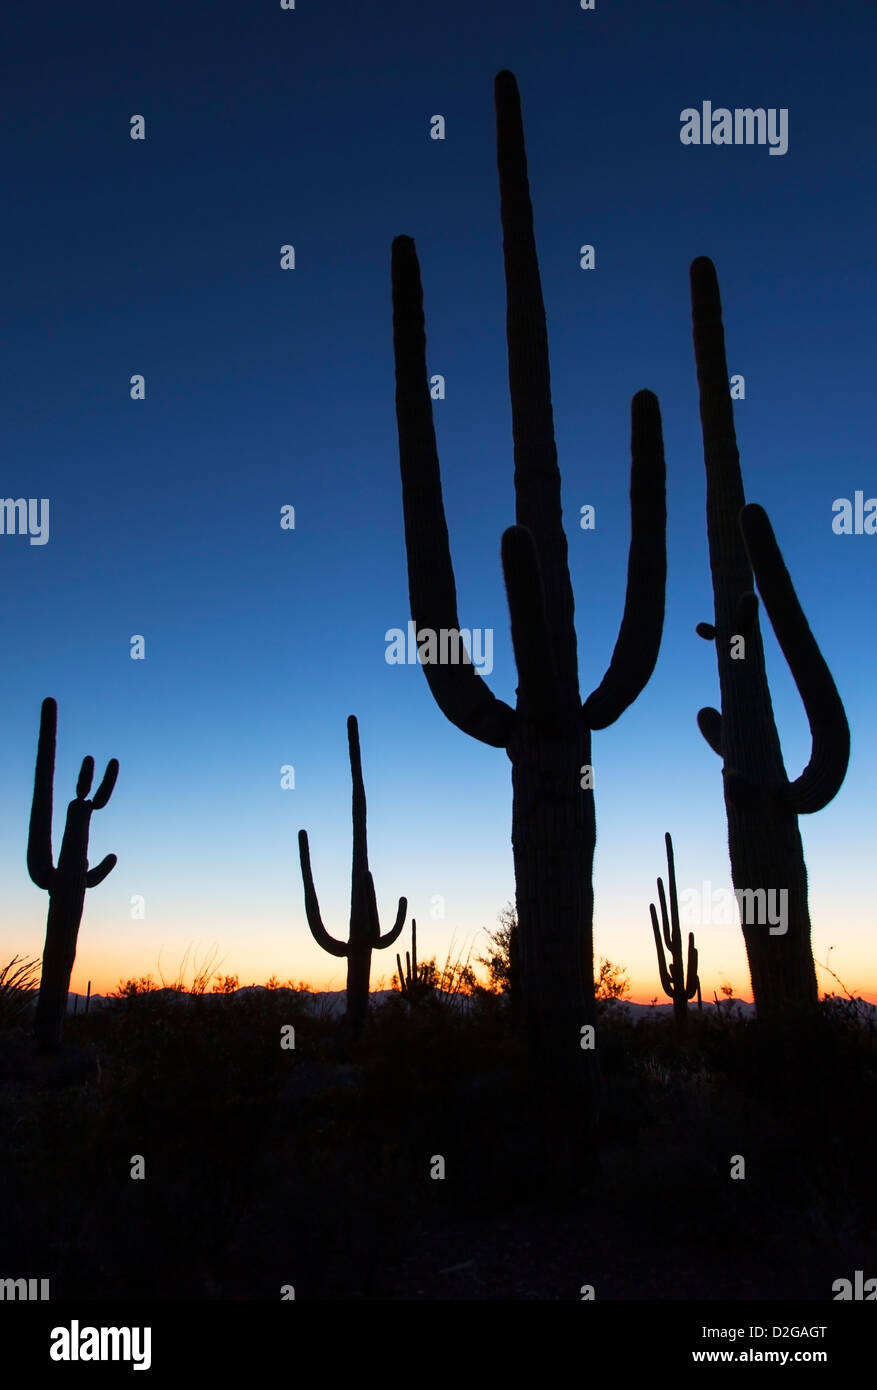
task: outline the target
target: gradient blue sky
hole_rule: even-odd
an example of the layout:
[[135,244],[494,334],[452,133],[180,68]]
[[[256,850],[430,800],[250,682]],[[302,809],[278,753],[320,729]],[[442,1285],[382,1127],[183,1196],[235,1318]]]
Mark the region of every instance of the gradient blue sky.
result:
[[[186,948],[211,949],[244,981],[290,976],[341,989],[345,967],[315,946],[306,924],[295,834],[306,826],[326,925],[347,935],[351,837],[346,715],[358,715],[369,809],[370,856],[385,928],[403,892],[418,920],[420,956],[482,947],[513,887],[510,762],[452,727],[434,705],[421,669],[386,664],[384,632],[409,620],[395,416],[389,261],[393,235],[415,237],[425,288],[429,370],[445,375],[447,398],[434,406],[462,624],[496,630],[492,690],[513,704],[515,679],[498,547],[515,509],[493,103],[494,73],[511,67],[521,92],[551,354],[553,400],[575,595],[583,696],[601,680],[618,632],[628,553],[629,398],[646,386],[661,399],[668,469],[669,575],[664,643],[651,684],[616,726],[593,737],[597,815],[595,950],[627,966],[637,999],[659,991],[648,913],[668,828],[675,838],[679,887],[731,886],[719,762],[696,731],[696,710],[719,699],[714,650],[693,633],[713,613],[687,268],[702,253],[718,265],[731,371],[745,375],[746,399],[734,406],[747,497],[767,507],[804,609],[844,698],[852,733],[851,769],[834,803],[801,823],[810,878],[814,952],[864,995],[877,1000],[872,884],[877,746],[873,718],[876,537],[832,534],[832,500],[877,492],[873,455],[874,15],[867,5],[748,0],[576,4],[313,4],[39,5],[13,0],[4,17],[4,456],[0,495],[50,498],[50,543],[1,535],[3,789],[0,798],[1,955],[41,953],[47,900],[26,876],[25,849],[41,698],[60,702],[54,847],[83,754],[122,762],[116,793],[92,821],[91,862],[114,850],[119,866],[87,897],[72,988],[178,967]],[[789,149],[682,146],[680,111],[702,104],[789,108]],[[787,768],[795,777],[810,755],[806,717],[770,629],[766,656]],[[727,983],[750,997],[740,928],[711,925],[697,930],[705,995]],[[395,968],[389,951],[373,958],[373,986]],[[596,531],[577,528],[582,504],[596,505]],[[578,247],[595,244],[596,270],[580,270]],[[146,375],[146,400],[129,399],[131,374]],[[131,115],[146,117],[146,141],[129,139]],[[146,637],[146,661],[130,660],[131,635]],[[295,245],[296,270],[280,270],[282,244]],[[280,507],[295,505],[295,531],[280,530]],[[446,140],[429,139],[433,114],[446,117]],[[280,789],[281,765],[295,766],[295,790]],[[132,896],[145,898],[145,919],[131,920]]]

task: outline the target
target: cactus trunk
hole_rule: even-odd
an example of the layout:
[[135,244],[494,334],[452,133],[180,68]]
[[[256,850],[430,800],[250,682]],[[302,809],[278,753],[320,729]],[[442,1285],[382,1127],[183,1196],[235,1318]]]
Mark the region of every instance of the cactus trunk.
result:
[[593,985],[593,898],[592,875],[596,829],[593,791],[580,789],[578,770],[590,761],[588,732],[577,725],[569,736],[553,740],[531,737],[512,743],[512,833],[520,955],[521,1012],[528,1031],[531,1049],[561,1085],[586,1084],[590,1091],[598,1084],[596,1077],[582,1077],[595,1053],[582,1049],[581,1027],[597,1024]]
[[367,1020],[372,947],[367,943],[359,943],[354,946],[352,940],[348,956],[346,988],[347,992],[346,1016],[348,1029],[353,1037],[358,1038],[362,1034]]
[[65,1016],[85,895],[85,882],[82,874],[80,883],[65,884],[60,891],[51,893],[42,963],[41,983],[35,1014],[35,1031],[38,1043],[43,1049],[52,1050],[60,1045],[63,1021]]

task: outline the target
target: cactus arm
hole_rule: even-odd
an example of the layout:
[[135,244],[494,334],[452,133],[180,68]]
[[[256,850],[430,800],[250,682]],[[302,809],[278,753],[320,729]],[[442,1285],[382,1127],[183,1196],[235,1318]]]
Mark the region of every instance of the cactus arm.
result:
[[811,732],[812,748],[810,761],[800,776],[788,786],[787,799],[797,814],[816,812],[826,806],[837,793],[845,778],[850,752],[850,732],[843,705],[832,676],[803,613],[766,512],[755,503],[741,509],[740,524],[747,551],[766,610],[803,702]]
[[696,625],[695,631],[698,636],[707,641],[714,641],[716,637],[716,629],[713,624],[705,622],[701,622]]
[[299,830],[299,843],[301,867],[304,886],[306,916],[312,934],[319,945],[330,954],[337,957],[346,957],[348,953],[348,944],[335,940],[326,930],[322,921],[311,869],[307,831]]
[[659,900],[660,904],[664,940],[668,951],[672,958],[673,946],[673,942],[664,886],[662,879],[658,878],[657,883]]
[[502,563],[511,622],[513,646],[519,681],[519,708],[527,708],[539,715],[548,716],[559,704],[560,692],[549,634],[543,583],[534,538],[523,525],[507,528],[502,537]]
[[54,699],[46,698],[42,704],[27,852],[27,864],[29,875],[36,886],[45,890],[51,889],[55,873],[52,856],[51,838],[53,803],[53,787],[57,726],[57,705]]
[[722,742],[722,717],[719,711],[712,707],[704,707],[697,713],[697,722],[699,730],[710,747],[719,757],[723,757]]
[[[102,809],[108,803],[118,777],[119,763],[117,759],[111,759],[108,764],[105,773],[91,804],[91,809]],[[109,853],[98,865],[86,871],[86,887],[98,886],[109,874],[117,863],[117,856]],[[83,760],[77,787],[77,799],[87,797],[92,784],[94,772],[94,759],[89,757]]]
[[654,671],[660,646],[664,620],[666,577],[666,474],[660,412],[657,398],[649,391],[640,391],[634,396],[631,409],[631,528],[625,606],[619,633],[610,664],[602,681],[583,704],[585,724],[594,731],[613,724],[642,691]]
[[80,771],[76,786],[76,799],[83,800],[87,797],[92,785],[95,765],[94,758],[90,756],[86,756],[82,762]]
[[758,599],[753,591],[745,591],[740,597],[736,606],[734,622],[734,631],[738,634],[748,635],[754,625],[758,610]]
[[384,949],[394,944],[401,934],[407,913],[407,898],[403,896],[399,899],[396,918],[393,926],[382,937],[380,930],[373,879],[370,871],[368,875],[371,910],[371,919],[373,923],[373,945],[375,949]]
[[92,800],[93,810],[101,809],[107,805],[115,786],[119,771],[119,761],[114,758],[109,760],[102,780]]
[[375,949],[382,949],[394,944],[401,934],[407,913],[407,901],[406,897],[401,897],[398,904],[397,914],[394,925],[388,932],[378,938],[375,944]]
[[699,988],[698,967],[699,956],[694,941],[694,934],[689,932],[688,947],[688,953],[685,994],[687,1000],[692,999]]
[[[392,243],[393,330],[396,371],[396,403],[411,614],[417,630],[459,630],[456,589],[450,550],[426,365],[426,345],[421,278],[414,242],[409,236],[399,236]],[[515,711],[494,696],[471,664],[427,663],[422,666],[434,699],[447,718],[469,735],[492,746],[507,746]]]
[[114,854],[109,854],[97,865],[93,868],[89,869],[86,874],[86,886],[90,888],[98,885],[106,878],[115,866],[117,862],[117,856]]

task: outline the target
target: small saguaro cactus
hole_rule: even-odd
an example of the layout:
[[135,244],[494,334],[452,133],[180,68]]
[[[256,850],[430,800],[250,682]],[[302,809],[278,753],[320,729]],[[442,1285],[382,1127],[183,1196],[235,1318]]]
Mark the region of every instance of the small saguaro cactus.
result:
[[93,799],[88,799],[94,775],[94,758],[84,757],[76,786],[76,798],[69,803],[58,865],[53,865],[52,842],[53,787],[57,726],[57,702],[47,697],[42,705],[26,863],[32,882],[49,893],[49,909],[35,1024],[36,1039],[41,1049],[49,1051],[59,1048],[86,889],[100,884],[118,862],[115,854],[110,854],[90,870],[87,857],[91,812],[107,806],[119,773],[119,760],[111,759]]
[[685,1030],[687,1019],[687,1002],[697,993],[699,1008],[701,1004],[700,984],[698,974],[698,953],[695,947],[693,933],[689,933],[687,969],[683,966],[683,954],[674,859],[671,836],[665,833],[668,867],[668,887],[670,902],[669,915],[663,882],[659,876],[657,883],[662,921],[663,935],[670,958],[665,961],[655,904],[650,904],[650,912],[658,959],[660,977],[663,990],[673,1002],[675,1019],[680,1032]]
[[381,936],[374,884],[368,865],[365,788],[362,774],[358,726],[355,716],[349,716],[347,723],[352,782],[353,848],[350,929],[348,942],[338,941],[327,933],[322,921],[311,868],[307,831],[299,831],[299,846],[307,919],[312,934],[319,945],[333,956],[348,958],[346,1027],[353,1038],[361,1036],[367,1017],[372,950],[390,947],[401,935],[407,911],[407,898],[400,897],[395,924],[385,935]]
[[412,919],[412,951],[405,953],[406,966],[403,974],[401,958],[397,952],[396,959],[400,992],[410,1003],[414,1004],[435,994],[435,973],[429,962],[418,967],[416,948],[416,919]]

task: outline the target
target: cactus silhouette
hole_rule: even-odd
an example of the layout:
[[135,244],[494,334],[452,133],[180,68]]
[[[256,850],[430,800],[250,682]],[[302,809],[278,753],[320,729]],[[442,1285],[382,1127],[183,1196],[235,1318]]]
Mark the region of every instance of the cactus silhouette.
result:
[[688,944],[687,969],[684,963],[672,840],[668,831],[665,835],[668,867],[668,889],[670,905],[669,913],[663,882],[659,876],[657,883],[664,940],[668,954],[668,961],[665,960],[657,914],[654,904],[650,904],[650,913],[657,953],[660,978],[664,991],[673,1002],[675,1019],[679,1030],[684,1032],[687,1022],[687,1002],[697,994],[699,1007],[702,1007],[698,967],[698,953],[695,947],[693,933],[689,933]]
[[[716,644],[722,711],[706,707],[698,713],[698,725],[709,746],[722,758],[732,878],[737,895],[748,893],[742,925],[757,1012],[762,1018],[817,1003],[818,993],[811,944],[806,871],[797,815],[819,811],[833,799],[843,782],[849,760],[850,734],[841,698],[802,611],[766,513],[760,506],[745,504],[729,387],[718,280],[713,262],[702,256],[691,265],[692,316],[707,483],[707,520],[716,622],[697,624],[698,635]],[[768,687],[752,571],[763,602],[803,702],[812,735],[811,759],[801,776],[791,782],[785,770]],[[761,890],[787,894],[785,932],[750,920]]]
[[428,962],[418,967],[417,961],[416,920],[412,918],[412,943],[411,952],[405,952],[406,965],[403,973],[400,954],[396,956],[400,993],[412,1003],[417,1003],[434,995],[436,986],[433,970]]
[[[519,683],[515,709],[495,697],[471,664],[422,664],[433,697],[446,718],[475,739],[505,749],[512,764],[513,803],[512,824],[524,1026],[544,1084],[591,1097],[578,1111],[591,1114],[599,1080],[593,1054],[582,1045],[581,1026],[595,1023],[592,928],[593,908],[592,870],[596,829],[591,777],[591,730],[609,727],[645,687],[657,659],[663,623],[665,578],[665,474],[659,405],[653,393],[641,390],[632,400],[631,535],[625,607],[618,638],[605,678],[583,704],[580,696],[573,598],[562,512],[551,399],[547,331],[533,228],[520,100],[514,75],[504,70],[495,79],[498,160],[507,300],[507,342],[515,462],[516,524],[503,533],[501,553]],[[428,382],[422,284],[414,240],[402,235],[393,240],[392,259],[396,400],[411,615],[418,631],[460,630]]]
[[108,855],[97,865],[89,870],[87,857],[91,812],[107,806],[119,773],[119,761],[111,759],[93,799],[88,799],[94,775],[94,758],[84,757],[76,787],[76,798],[69,803],[58,865],[53,865],[52,844],[53,787],[57,728],[57,703],[49,697],[42,704],[27,854],[28,872],[35,885],[49,892],[49,907],[40,987],[35,1018],[35,1033],[40,1048],[49,1051],[59,1048],[86,889],[100,884],[118,862],[115,854]]
[[299,846],[307,920],[313,937],[323,949],[334,956],[347,958],[347,1003],[346,1024],[350,1037],[357,1038],[362,1034],[367,1018],[372,950],[390,947],[401,935],[407,910],[407,898],[400,897],[395,924],[385,935],[381,936],[374,884],[368,865],[365,792],[362,772],[358,725],[355,716],[349,716],[347,723],[349,751],[353,786],[352,803],[353,833],[352,882],[349,941],[343,943],[330,936],[323,925],[311,868],[307,831],[299,831]]

